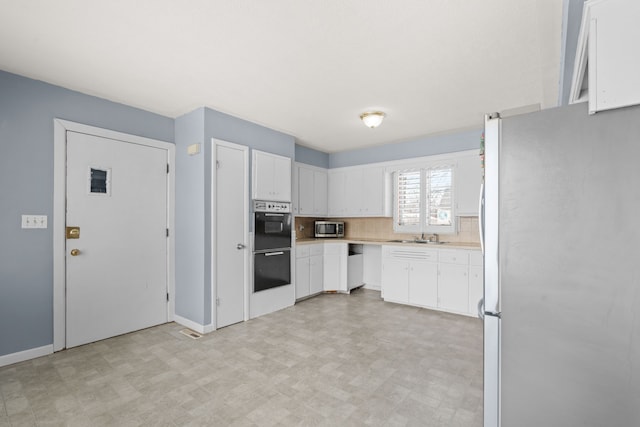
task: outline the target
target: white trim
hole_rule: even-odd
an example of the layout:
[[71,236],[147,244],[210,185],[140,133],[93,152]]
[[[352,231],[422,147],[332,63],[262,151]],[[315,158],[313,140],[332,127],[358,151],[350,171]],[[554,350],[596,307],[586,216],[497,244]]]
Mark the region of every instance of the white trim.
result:
[[167,241],[168,248],[167,253],[167,284],[170,297],[167,306],[167,322],[174,321],[175,303],[175,172],[175,145],[171,143],[91,126],[59,119],[54,119],[54,192],[53,215],[53,342],[52,351],[58,351],[66,348],[66,300],[65,295],[66,273],[65,257],[66,247],[65,231],[66,211],[66,132],[71,131],[136,144],[167,150],[167,159],[169,166],[167,193],[167,225],[170,231]]
[[174,313],[173,320],[174,322],[202,334],[206,334],[211,332],[215,330],[215,324],[202,325],[198,323],[178,315]]
[[216,311],[217,285],[215,272],[217,271],[217,253],[216,246],[217,240],[216,217],[217,199],[216,184],[215,180],[216,176],[217,153],[216,146],[222,146],[242,151],[244,163],[243,190],[244,195],[243,214],[244,242],[245,248],[244,255],[244,310],[243,317],[244,321],[249,320],[249,301],[250,295],[249,280],[250,272],[249,263],[251,250],[249,231],[249,147],[215,138],[211,138],[212,155],[211,156],[211,225],[211,263],[212,267],[211,280],[211,323],[215,326],[213,330],[217,329],[217,315]]
[[5,366],[40,357],[48,355],[53,353],[53,345],[46,345],[44,346],[30,349],[18,352],[0,356],[0,367]]
[[589,56],[588,47],[589,31],[590,27],[589,23],[590,19],[590,8],[593,2],[585,2],[583,8],[582,21],[576,48],[576,55],[574,60],[574,64],[571,91],[569,97],[569,105],[588,101],[588,90],[590,86],[588,81],[587,89],[583,95],[582,90],[583,82],[587,69]]

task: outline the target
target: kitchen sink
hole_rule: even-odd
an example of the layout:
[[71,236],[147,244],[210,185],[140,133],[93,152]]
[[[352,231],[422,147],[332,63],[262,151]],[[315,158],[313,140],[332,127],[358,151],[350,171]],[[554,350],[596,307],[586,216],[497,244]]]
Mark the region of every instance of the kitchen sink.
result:
[[412,243],[425,244],[436,245],[448,243],[449,242],[441,241],[436,241],[438,242],[433,241],[416,239],[412,240],[403,240],[397,239],[399,240],[390,240],[387,242],[394,243]]

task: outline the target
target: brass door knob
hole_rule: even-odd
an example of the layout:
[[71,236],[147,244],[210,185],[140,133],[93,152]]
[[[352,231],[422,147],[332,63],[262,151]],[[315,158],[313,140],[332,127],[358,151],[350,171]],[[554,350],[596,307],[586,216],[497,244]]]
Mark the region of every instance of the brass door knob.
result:
[[72,249],[70,252],[71,256],[76,256],[80,254],[80,251],[77,249]]

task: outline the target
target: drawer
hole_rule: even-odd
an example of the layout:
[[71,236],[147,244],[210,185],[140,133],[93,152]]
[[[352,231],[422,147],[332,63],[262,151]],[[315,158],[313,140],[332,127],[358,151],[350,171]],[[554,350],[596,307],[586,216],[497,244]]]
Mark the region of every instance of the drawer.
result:
[[318,255],[323,255],[324,247],[324,245],[322,244],[316,244],[312,245],[309,245],[310,249],[310,254],[311,256]]
[[310,246],[308,245],[301,245],[296,247],[296,258],[300,258],[307,257],[310,255]]
[[467,251],[461,251],[441,250],[439,256],[439,262],[443,263],[458,264],[467,265],[469,261],[469,257]]
[[469,264],[475,266],[482,266],[483,264],[483,259],[482,252],[480,251],[470,251],[469,254]]
[[438,258],[438,250],[417,248],[408,246],[407,247],[392,245],[394,246],[383,246],[382,251],[382,257],[385,258],[414,261],[428,261],[437,262]]

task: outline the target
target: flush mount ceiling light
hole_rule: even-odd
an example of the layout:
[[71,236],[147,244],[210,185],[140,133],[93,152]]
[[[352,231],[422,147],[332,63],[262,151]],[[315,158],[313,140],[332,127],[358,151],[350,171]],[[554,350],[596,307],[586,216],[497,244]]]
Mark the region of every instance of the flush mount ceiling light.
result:
[[367,127],[374,128],[378,127],[382,122],[385,117],[385,113],[378,111],[368,111],[370,112],[365,112],[360,115],[360,117],[363,122]]

